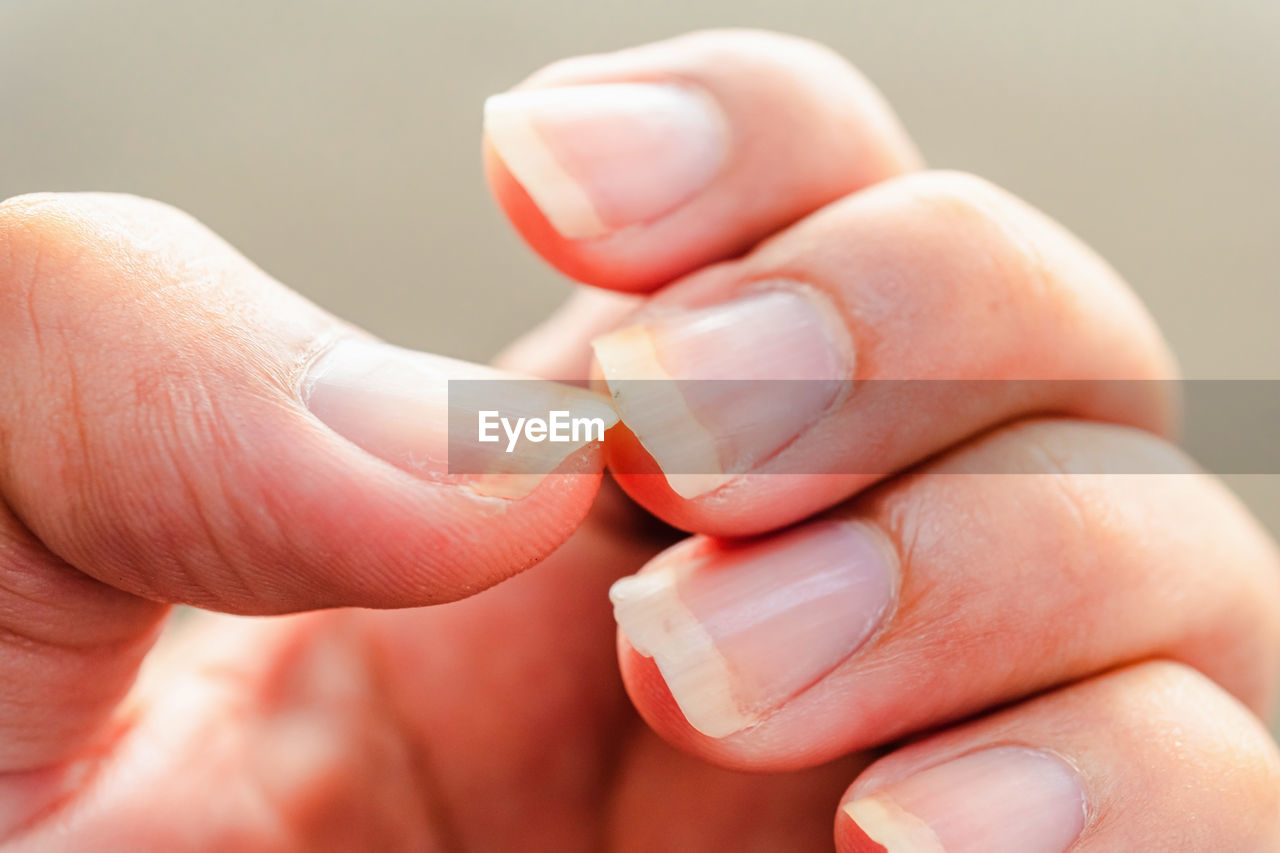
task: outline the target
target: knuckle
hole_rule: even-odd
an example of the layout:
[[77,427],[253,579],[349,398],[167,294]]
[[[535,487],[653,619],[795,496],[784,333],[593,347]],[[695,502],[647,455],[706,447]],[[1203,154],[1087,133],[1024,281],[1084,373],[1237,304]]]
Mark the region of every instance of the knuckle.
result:
[[909,213],[924,225],[930,246],[983,271],[1007,297],[1036,300],[1036,304],[1067,312],[1082,311],[1086,305],[1128,318],[1136,333],[1143,337],[1151,363],[1143,368],[1158,376],[1168,372],[1157,333],[1120,277],[1095,253],[1061,225],[1015,195],[984,178],[969,173],[953,171],[927,171],[895,179],[907,192]]
[[1201,603],[1170,624],[1160,643],[1164,654],[1196,664],[1217,678],[1223,687],[1255,707],[1265,707],[1275,689],[1280,658],[1280,556],[1268,534],[1240,501],[1218,479],[1204,472],[1185,451],[1163,437],[1130,427],[1081,421],[1038,420],[1015,423],[1006,431],[1012,453],[1053,475],[1054,493],[1061,499],[1064,517],[1075,519],[1079,539],[1126,556],[1126,564],[1140,565],[1157,554],[1167,574],[1161,589],[1171,607],[1191,595]]
[[985,178],[970,173],[958,171],[936,170],[907,175],[898,180],[908,191],[914,202],[924,208],[931,216],[944,220],[948,226],[961,228],[971,236],[975,234],[990,234],[994,228],[1003,236],[1011,236],[1007,232],[1011,227],[1020,231],[1026,208],[1024,204],[1009,193]]
[[1124,704],[1136,725],[1147,725],[1197,739],[1202,760],[1273,784],[1280,779],[1280,757],[1274,741],[1258,717],[1200,670],[1180,662],[1160,660],[1136,666],[1122,673],[1129,701]]
[[144,274],[164,260],[164,252],[156,249],[190,217],[160,203],[127,195],[41,193],[14,197],[0,203],[0,302],[6,310],[0,312],[0,320],[15,324],[10,340],[42,337],[42,327],[54,330],[65,329],[109,306],[128,303],[132,296],[152,283],[155,277]]
[[64,242],[59,235],[67,229],[67,214],[63,196],[50,193],[40,193],[12,197],[0,203],[0,293],[28,296],[42,257],[56,251],[58,245]]
[[[979,288],[993,298],[1034,311],[1037,306],[1060,304],[1072,285],[1062,277],[1066,267],[1058,261],[1054,236],[1059,230],[1022,201],[984,178],[965,172],[925,171],[901,175],[836,203],[863,228],[883,235],[889,264],[912,269],[935,269],[946,272],[938,286],[941,292],[952,293],[963,286],[965,298],[974,298],[971,288]],[[873,210],[879,219],[869,219]]]
[[1133,713],[1150,714],[1152,719],[1166,719],[1172,716],[1181,716],[1187,708],[1209,706],[1230,716],[1238,714],[1251,716],[1205,675],[1197,669],[1183,662],[1169,659],[1158,659],[1135,665],[1120,672],[1117,687],[1131,698],[1123,705]]
[[0,242],[6,250],[4,254],[12,262],[33,262],[40,258],[56,259],[76,249],[85,242],[87,228],[85,204],[78,195],[53,193],[36,193],[13,197],[0,203]]
[[8,316],[19,318],[33,327],[39,324],[44,313],[41,305],[61,305],[66,295],[63,291],[73,286],[83,288],[83,276],[79,274],[84,255],[92,250],[100,229],[95,229],[83,201],[71,194],[40,193],[15,197],[0,203],[0,297],[10,302]]
[[[1039,470],[1051,475],[1057,492],[1086,531],[1106,539],[1122,532],[1138,539],[1156,530],[1168,543],[1181,542],[1182,561],[1171,566],[1202,585],[1224,592],[1218,598],[1226,610],[1216,622],[1238,630],[1244,625],[1259,639],[1280,647],[1280,559],[1273,542],[1250,513],[1218,479],[1206,473],[1187,452],[1168,439],[1138,428],[1084,420],[1034,417],[1016,420],[991,435],[985,449],[1016,470]],[[1195,525],[1177,525],[1175,519],[1196,519]],[[1194,554],[1217,559],[1193,559]]]
[[[5,263],[6,281],[24,270],[40,269],[42,279],[57,280],[65,277],[69,267],[85,257],[103,255],[127,244],[132,234],[154,232],[157,224],[190,218],[174,208],[156,201],[125,195],[58,193],[35,193],[12,197],[0,203],[0,262]],[[154,224],[148,229],[143,224],[149,222]]]
[[[991,437],[994,442],[1008,442],[1009,450],[1037,462],[1063,479],[1078,479],[1078,475],[1094,473],[1136,473],[1201,474],[1199,466],[1184,450],[1166,438],[1148,431],[1121,424],[1072,418],[1032,416],[1013,421]],[[1104,379],[1099,385],[1105,387],[1107,383]],[[1127,383],[1118,386],[1123,390]]]
[[[1261,720],[1220,686],[1193,667],[1166,660],[1152,660],[1118,670],[1086,684],[1066,701],[1073,720],[1087,719],[1094,738],[1110,755],[1104,767],[1117,781],[1098,787],[1097,822],[1101,831],[1143,824],[1153,803],[1169,815],[1197,814],[1199,820],[1168,833],[1162,825],[1151,823],[1147,849],[1193,849],[1274,850],[1277,836],[1276,815],[1280,814],[1280,753]],[[1086,765],[1093,759],[1082,753]],[[1264,836],[1272,843],[1259,845]]]

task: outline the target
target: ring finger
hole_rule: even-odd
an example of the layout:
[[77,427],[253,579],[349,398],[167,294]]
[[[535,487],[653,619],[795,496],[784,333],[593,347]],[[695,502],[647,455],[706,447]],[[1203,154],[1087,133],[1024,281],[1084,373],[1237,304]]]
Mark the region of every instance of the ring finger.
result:
[[[670,549],[612,591],[621,632],[621,666],[632,700],[654,728],[677,746],[730,766],[774,770],[812,765],[1132,661],[1158,656],[1184,662],[1204,672],[1254,708],[1263,709],[1272,697],[1280,637],[1280,594],[1274,545],[1230,494],[1159,439],[1134,429],[1075,421],[1036,421],[1016,423],[954,451],[916,474],[888,481],[818,519],[768,537],[732,542],[697,536]],[[1168,474],[1116,475],[1092,473],[1129,465],[1137,457]]]

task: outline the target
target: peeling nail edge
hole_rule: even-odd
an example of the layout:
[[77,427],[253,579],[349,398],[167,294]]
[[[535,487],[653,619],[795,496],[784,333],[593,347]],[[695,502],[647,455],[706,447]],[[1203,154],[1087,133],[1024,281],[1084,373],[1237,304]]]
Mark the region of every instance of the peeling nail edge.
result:
[[888,853],[946,853],[938,837],[926,823],[901,808],[892,799],[883,795],[875,794],[843,804],[842,810],[861,830],[868,838],[884,847]]

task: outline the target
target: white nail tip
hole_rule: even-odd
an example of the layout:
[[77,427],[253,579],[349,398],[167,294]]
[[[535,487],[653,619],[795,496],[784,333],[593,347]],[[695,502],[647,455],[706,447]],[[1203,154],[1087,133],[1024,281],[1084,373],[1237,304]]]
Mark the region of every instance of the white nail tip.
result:
[[491,143],[516,181],[523,187],[557,231],[567,239],[582,239],[602,236],[610,232],[584,189],[562,166],[533,125],[532,109],[565,99],[565,90],[548,89],[511,92],[490,96],[484,104],[484,129]]
[[651,336],[643,326],[631,326],[596,338],[591,345],[614,400],[620,418],[631,428],[637,439],[658,465],[672,491],[687,500],[712,492],[734,478],[722,471],[715,437],[696,418],[684,398],[677,383],[660,364]]
[[939,839],[930,827],[918,818],[905,811],[887,797],[873,795],[844,804],[843,810],[871,840],[884,847],[888,853],[946,853]]
[[731,674],[727,662],[704,627],[680,599],[676,587],[677,574],[669,569],[660,569],[621,579],[614,584],[609,593],[617,623],[630,644],[639,654],[653,659],[676,703],[691,726],[708,737],[721,738],[751,726],[758,719],[743,711],[733,694]]

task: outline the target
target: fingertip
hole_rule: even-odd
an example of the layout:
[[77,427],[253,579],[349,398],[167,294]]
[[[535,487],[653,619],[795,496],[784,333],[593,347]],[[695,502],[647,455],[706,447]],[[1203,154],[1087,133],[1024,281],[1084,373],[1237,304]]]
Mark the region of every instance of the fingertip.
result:
[[[563,542],[584,517],[598,488],[603,464],[599,440],[535,444],[532,470],[513,453],[496,468],[450,472],[450,399],[458,379],[483,401],[482,388],[499,387],[497,402],[527,407],[526,415],[587,407],[614,417],[604,402],[582,390],[401,349],[362,336],[269,278],[192,218],[160,204],[130,198],[41,195],[0,204],[0,301],[18,309],[6,313],[5,356],[20,369],[6,373],[0,429],[9,441],[13,468],[3,479],[4,502],[45,545],[83,573],[142,598],[240,613],[275,613],[331,606],[403,607],[436,603],[468,596],[538,562]],[[203,274],[194,287],[189,264],[198,262]]]
[[836,811],[834,825],[834,840],[837,853],[890,853],[886,847],[873,840],[867,835],[848,811],[842,805]]
[[688,721],[676,702],[654,659],[635,651],[623,632],[619,630],[617,643],[620,670],[627,693],[635,708],[647,725],[666,741],[685,751],[703,758],[710,758],[711,754],[704,747],[705,736],[698,732]]
[[557,230],[528,192],[515,177],[486,135],[483,144],[484,169],[490,189],[499,205],[522,239],[545,261],[561,273],[579,282],[610,291],[633,294],[647,293],[676,278],[696,264],[687,253],[658,252],[645,245],[634,246],[622,235],[605,234],[585,239],[569,239]]
[[[297,507],[298,526],[315,537],[306,548],[332,557],[329,562],[312,566],[314,606],[411,607],[440,604],[467,598],[534,567],[570,538],[590,510],[602,480],[603,454],[598,444],[589,444],[571,453],[550,473],[482,475],[444,481],[418,478],[348,444],[337,451],[332,472],[316,471],[317,479],[328,482],[314,504]],[[298,601],[286,599],[279,609],[297,609]],[[315,493],[305,483],[298,490]]]
[[720,31],[695,34],[615,53],[557,63],[488,102],[484,162],[495,196],[521,235],[552,265],[582,282],[632,293],[652,290],[696,268],[743,253],[761,239],[849,192],[920,165],[920,158],[886,104],[870,84],[831,51],[801,39],[751,31]]

